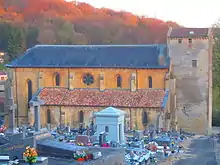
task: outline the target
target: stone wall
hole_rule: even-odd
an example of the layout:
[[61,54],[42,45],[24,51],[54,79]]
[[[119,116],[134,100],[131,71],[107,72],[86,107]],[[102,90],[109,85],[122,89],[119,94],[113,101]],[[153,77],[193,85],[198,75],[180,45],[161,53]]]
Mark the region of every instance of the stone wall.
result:
[[[84,115],[84,126],[88,126],[91,122],[93,117],[93,113],[102,110],[108,107],[76,107],[68,106],[70,107],[64,106],[59,107],[57,106],[41,106],[41,121],[42,127],[47,127],[47,119],[48,115],[47,112],[48,109],[52,112],[50,113],[51,117],[51,127],[55,127],[61,123],[63,125],[68,125],[72,127],[79,127],[79,112],[82,111]],[[143,124],[143,112],[146,112],[148,117],[148,121],[147,126],[151,124],[155,126],[158,124],[158,114],[159,116],[161,111],[160,109],[150,108],[117,108],[123,110],[126,112],[125,121],[125,125],[132,128],[133,129],[144,129],[146,125]],[[33,111],[31,119],[30,123],[33,124],[34,119],[33,115]],[[63,112],[64,116],[61,115]]]
[[97,151],[101,151],[103,155],[103,157],[97,160],[92,161],[88,164],[91,165],[124,165],[124,149],[106,148],[91,148],[90,151],[97,152]]
[[[14,83],[14,92],[15,102],[18,106],[18,110],[15,116],[19,115],[19,123],[23,122],[27,123],[28,113],[28,92],[27,81],[30,80],[32,81],[32,93],[34,94],[39,88],[46,87],[51,87],[55,86],[55,73],[60,73],[60,86],[70,88],[94,88],[110,89],[117,88],[116,83],[116,75],[121,75],[122,79],[122,89],[130,89],[132,84],[136,84],[136,89],[145,89],[149,87],[148,80],[148,76],[152,76],[153,82],[153,88],[164,88],[165,86],[164,79],[165,75],[168,70],[166,69],[106,69],[102,68],[98,69],[66,69],[50,68],[52,69],[46,68],[17,68],[12,70],[15,72],[13,73]],[[82,76],[86,73],[91,73],[94,77],[94,83],[88,86],[82,82]],[[134,73],[136,77],[136,83],[131,83],[131,77]],[[104,77],[102,84],[100,81],[100,74]]]
[[23,152],[24,152],[26,147],[28,146],[32,146],[32,148],[35,144],[35,140],[34,137],[28,137],[23,139],[23,135],[21,132],[20,134],[16,134],[12,136],[8,136],[7,138],[9,138],[9,143],[2,145],[0,145],[0,153],[3,155],[16,156],[21,159],[23,158]]
[[[200,133],[205,133],[207,126],[207,112],[212,110],[208,108],[208,104],[212,104],[208,101],[210,96],[209,79],[209,73],[210,49],[211,49],[208,38],[199,39],[193,39],[191,46],[188,43],[188,38],[182,40],[182,44],[178,43],[178,39],[168,39],[169,53],[172,59],[172,73],[175,77],[177,86],[176,87],[176,93],[177,109],[176,113],[178,122],[178,126],[185,129],[189,131],[194,131]],[[192,67],[192,60],[197,60],[197,67]]]

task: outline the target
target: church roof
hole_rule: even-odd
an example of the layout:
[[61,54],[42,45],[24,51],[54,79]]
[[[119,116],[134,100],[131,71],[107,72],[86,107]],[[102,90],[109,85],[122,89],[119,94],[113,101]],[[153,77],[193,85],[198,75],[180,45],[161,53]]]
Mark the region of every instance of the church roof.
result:
[[[167,54],[167,45],[37,45],[32,48],[28,49],[24,54],[17,59],[6,65],[7,67],[14,68],[169,68],[169,58]],[[160,63],[160,59],[162,56],[164,59],[164,63]]]
[[208,37],[209,33],[209,29],[207,28],[173,28],[170,33],[168,37],[173,38],[195,38]]
[[138,90],[135,92],[131,92],[130,90],[112,89],[107,89],[103,91],[99,91],[98,89],[76,89],[70,90],[66,88],[58,87],[45,87],[38,91],[36,94],[37,95],[44,101],[44,105],[59,106],[79,106],[110,107],[108,106],[117,107],[128,107],[132,108],[132,107],[136,108],[141,107],[139,108],[148,107],[157,108],[161,108],[164,98],[166,92],[162,89],[144,89]]

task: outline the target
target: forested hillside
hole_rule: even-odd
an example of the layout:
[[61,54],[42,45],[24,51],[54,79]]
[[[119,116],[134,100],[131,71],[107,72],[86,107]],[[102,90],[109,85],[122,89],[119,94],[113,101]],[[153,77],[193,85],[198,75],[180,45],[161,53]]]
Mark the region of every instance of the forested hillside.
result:
[[179,25],[173,22],[165,22],[161,20],[151,18],[139,17],[127,12],[116,12],[112,10],[103,8],[99,9],[93,7],[85,3],[64,2],[64,0],[0,0],[0,34],[1,38],[0,43],[0,50],[7,52],[10,56],[10,60],[14,58],[19,53],[21,53],[28,48],[36,44],[143,44],[166,43],[166,36],[169,26],[176,27]]

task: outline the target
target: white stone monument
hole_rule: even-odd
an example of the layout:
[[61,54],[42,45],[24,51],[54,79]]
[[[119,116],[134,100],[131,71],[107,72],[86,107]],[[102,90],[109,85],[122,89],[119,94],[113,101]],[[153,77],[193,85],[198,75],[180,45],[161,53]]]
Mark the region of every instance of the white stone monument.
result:
[[97,128],[97,135],[98,135],[103,132],[106,132],[107,134],[107,140],[112,141],[114,141],[122,144],[125,143],[124,126],[124,122],[125,112],[121,110],[111,107],[109,107],[105,109],[94,114],[95,119]]

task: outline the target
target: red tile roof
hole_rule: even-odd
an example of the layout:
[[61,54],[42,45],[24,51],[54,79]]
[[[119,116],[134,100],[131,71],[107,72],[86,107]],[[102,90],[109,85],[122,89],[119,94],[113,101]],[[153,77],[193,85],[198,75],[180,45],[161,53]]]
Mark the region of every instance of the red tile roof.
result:
[[208,33],[209,29],[207,28],[173,28],[171,31],[171,32],[169,36],[169,37],[174,38],[187,38],[192,37],[190,38],[203,37],[208,37]]
[[102,92],[97,89],[78,89],[70,90],[66,88],[52,87],[47,87],[42,89],[38,95],[46,103],[43,105],[53,105],[76,106],[100,106],[129,107],[152,107],[156,108],[157,107],[161,107],[161,104],[165,95],[165,91],[162,89],[151,89],[137,90],[136,92],[132,92],[129,90],[117,90],[115,89],[102,91]]

